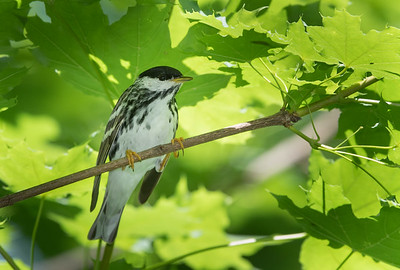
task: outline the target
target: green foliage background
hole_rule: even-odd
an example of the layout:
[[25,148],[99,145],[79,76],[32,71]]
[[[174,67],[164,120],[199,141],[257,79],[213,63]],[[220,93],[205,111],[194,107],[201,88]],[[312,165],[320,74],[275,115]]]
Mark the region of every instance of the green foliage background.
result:
[[[341,109],[337,135],[332,146],[346,139],[345,146],[370,145],[382,148],[348,148],[354,162],[372,174],[390,192],[390,196],[362,170],[344,159],[315,150],[310,152],[308,170],[299,165],[268,178],[251,181],[246,177],[245,170],[253,160],[293,133],[282,127],[271,127],[187,149],[183,158],[170,161],[162,180],[147,205],[135,208],[136,198],[125,209],[116,243],[116,254],[110,269],[141,268],[198,250],[253,236],[307,232],[308,238],[284,243],[258,243],[214,250],[188,257],[168,269],[322,269],[383,269],[394,269],[400,266],[400,210],[393,197],[400,192],[399,159],[398,149],[389,147],[399,143],[400,114],[398,107],[400,82],[400,6],[396,0],[274,0],[270,1],[186,0],[177,1],[155,0],[90,0],[54,1],[0,0],[0,132],[0,195],[5,195],[93,166],[103,132],[114,102],[142,71],[157,65],[173,66],[194,80],[184,85],[177,97],[180,116],[178,136],[187,137],[275,113],[283,106],[292,111],[333,94],[371,75],[383,79],[344,102],[330,106]],[[89,213],[91,183],[88,179],[0,210],[4,221],[0,230],[0,244],[16,261],[21,268],[28,268],[30,257],[29,247],[39,208],[43,206],[35,242],[35,265],[72,250],[82,255],[82,268],[88,268],[97,243],[88,241],[86,235],[97,213]],[[0,261],[0,269],[10,269],[6,262]],[[309,121],[306,116],[296,127]],[[366,103],[353,98],[377,101]]]

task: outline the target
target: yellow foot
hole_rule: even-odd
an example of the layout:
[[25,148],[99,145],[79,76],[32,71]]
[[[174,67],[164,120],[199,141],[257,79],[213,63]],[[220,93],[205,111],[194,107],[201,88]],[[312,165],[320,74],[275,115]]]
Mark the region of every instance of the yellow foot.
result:
[[129,164],[129,165],[132,169],[133,171],[134,169],[134,159],[136,156],[138,160],[141,160],[141,158],[137,153],[133,151],[128,149],[127,151],[126,149],[126,156],[128,160]]
[[[184,147],[182,142],[184,141],[184,138],[182,137],[178,138],[175,138],[171,140],[171,144],[174,144],[175,142],[179,143],[181,147],[182,153],[184,156]],[[179,151],[174,151],[173,153],[176,158],[179,157]]]

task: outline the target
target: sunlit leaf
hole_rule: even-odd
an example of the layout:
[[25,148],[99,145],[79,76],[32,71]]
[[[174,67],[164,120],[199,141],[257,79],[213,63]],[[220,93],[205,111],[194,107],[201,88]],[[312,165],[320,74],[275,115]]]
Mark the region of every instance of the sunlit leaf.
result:
[[[363,171],[344,159],[340,159],[333,161],[326,158],[319,152],[313,151],[310,160],[313,164],[310,167],[310,172],[314,180],[318,179],[320,175],[322,180],[327,185],[337,185],[341,187],[343,191],[343,195],[351,202],[352,210],[357,217],[365,217],[378,214],[381,208],[380,199],[384,199],[389,196],[375,180]],[[363,162],[361,166],[370,173],[387,189],[393,194],[397,195],[400,189],[399,183],[397,180],[398,168],[387,167],[373,162]],[[335,203],[344,202],[339,196]],[[329,200],[332,198],[326,198]]]
[[[361,269],[368,269],[372,268],[378,270],[393,270],[398,268],[372,259],[357,252],[352,253],[351,248],[344,246],[338,249],[335,249],[328,246],[328,242],[311,237],[310,237],[303,243],[300,258],[304,270],[312,270],[320,268],[322,264],[326,270],[336,270],[341,265],[342,265],[340,269],[344,270]],[[349,255],[350,257],[346,260]]]
[[306,35],[301,29],[301,23],[299,22],[293,25],[290,29],[288,35],[293,41],[287,48],[287,50],[298,55],[306,61],[318,61],[336,65],[341,63],[348,68],[351,68],[365,72],[371,72],[378,77],[385,76],[397,76],[400,72],[400,56],[398,52],[400,47],[399,30],[395,28],[388,28],[380,32],[372,30],[365,34],[360,29],[360,17],[351,15],[344,11],[337,11],[333,17],[324,17],[323,22],[324,26],[310,26],[306,27]]

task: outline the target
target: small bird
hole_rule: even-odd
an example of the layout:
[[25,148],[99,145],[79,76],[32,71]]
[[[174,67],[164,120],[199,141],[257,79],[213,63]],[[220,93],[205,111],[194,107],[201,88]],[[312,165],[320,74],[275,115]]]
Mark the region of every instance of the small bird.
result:
[[[133,165],[134,155],[141,159],[133,150],[139,152],[161,144],[177,141],[181,143],[175,136],[178,125],[178,111],[175,96],[183,83],[193,78],[182,76],[181,72],[171,67],[165,66],[158,66],[145,71],[139,75],[137,79],[120,97],[110,116],[100,147],[96,165],[104,164],[108,156],[110,161],[127,156],[133,170],[120,168],[109,172],[108,181],[102,205],[98,215],[88,234],[88,240],[101,239],[108,243],[113,243],[116,237],[121,216],[125,205],[142,178],[143,180],[139,194],[139,203],[146,202],[159,180],[170,155],[162,156],[148,159]],[[101,175],[96,175],[94,181],[90,211],[94,211],[97,201]]]

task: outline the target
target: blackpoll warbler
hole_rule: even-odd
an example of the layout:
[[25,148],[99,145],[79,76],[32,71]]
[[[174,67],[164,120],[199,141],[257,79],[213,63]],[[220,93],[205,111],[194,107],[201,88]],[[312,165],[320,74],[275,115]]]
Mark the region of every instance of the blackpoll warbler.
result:
[[[176,69],[165,66],[158,66],[141,73],[138,78],[120,97],[110,116],[100,148],[97,160],[97,165],[105,163],[108,155],[111,161],[127,156],[132,163],[132,155],[138,155],[130,150],[139,152],[155,146],[173,141],[178,125],[178,114],[175,96],[183,82],[190,81],[192,77],[185,77]],[[139,195],[140,204],[146,202],[159,180],[169,156],[165,155],[142,161],[134,166],[134,170],[120,168],[109,172],[109,177],[102,205],[98,215],[88,234],[88,239],[102,239],[110,244],[115,240],[121,216],[125,205],[142,178],[143,180]],[[101,174],[95,177],[92,195],[91,212],[95,208],[97,201]]]

